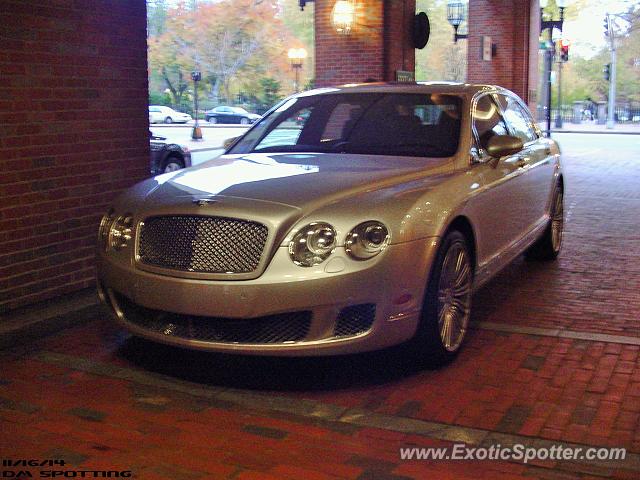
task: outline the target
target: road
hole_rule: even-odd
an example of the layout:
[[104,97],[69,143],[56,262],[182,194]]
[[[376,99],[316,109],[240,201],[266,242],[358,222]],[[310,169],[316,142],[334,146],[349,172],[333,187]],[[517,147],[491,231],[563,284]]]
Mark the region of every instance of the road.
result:
[[196,141],[191,139],[193,125],[169,126],[158,124],[151,125],[150,129],[154,135],[166,137],[169,142],[176,143],[187,146],[192,152],[192,164],[197,165],[210,159],[215,158],[223,152],[222,147],[225,140],[242,134],[249,128],[242,126],[212,126],[202,122],[202,140]]

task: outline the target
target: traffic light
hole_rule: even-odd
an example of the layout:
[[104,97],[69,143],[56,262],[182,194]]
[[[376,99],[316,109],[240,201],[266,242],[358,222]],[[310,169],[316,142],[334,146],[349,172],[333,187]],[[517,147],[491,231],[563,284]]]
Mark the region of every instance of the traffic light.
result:
[[566,39],[562,39],[560,42],[560,60],[563,62],[567,62],[569,58],[569,53],[570,41]]
[[607,82],[608,81],[610,80],[611,66],[610,64],[605,64],[603,70],[604,78]]
[[605,17],[604,22],[603,20],[604,34],[605,36],[609,36],[609,33],[610,25],[608,13]]

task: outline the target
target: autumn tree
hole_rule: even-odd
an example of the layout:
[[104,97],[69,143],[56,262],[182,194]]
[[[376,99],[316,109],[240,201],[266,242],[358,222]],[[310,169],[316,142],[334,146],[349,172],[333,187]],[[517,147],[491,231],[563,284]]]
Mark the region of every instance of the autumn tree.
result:
[[209,98],[216,104],[223,98],[228,101],[232,98],[231,88],[255,87],[260,78],[268,75],[278,81],[291,77],[290,67],[287,62],[287,49],[296,42],[284,26],[279,14],[279,2],[275,0],[224,0],[215,2],[180,4],[168,10],[164,33],[149,38],[149,63],[151,72],[160,74],[176,103],[180,103],[185,93],[190,87],[190,72],[195,69],[201,70]]

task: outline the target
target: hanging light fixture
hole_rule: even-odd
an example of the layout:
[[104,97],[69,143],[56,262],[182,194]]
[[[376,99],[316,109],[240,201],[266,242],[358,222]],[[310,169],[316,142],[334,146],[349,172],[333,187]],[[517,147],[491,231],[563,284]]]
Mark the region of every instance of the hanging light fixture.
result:
[[355,20],[355,2],[352,0],[337,0],[332,11],[331,20],[334,27],[339,34],[348,35],[351,33]]

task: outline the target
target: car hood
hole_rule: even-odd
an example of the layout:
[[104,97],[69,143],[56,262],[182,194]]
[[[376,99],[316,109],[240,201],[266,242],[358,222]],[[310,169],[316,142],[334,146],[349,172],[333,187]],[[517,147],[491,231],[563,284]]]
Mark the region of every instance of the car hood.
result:
[[297,154],[265,154],[225,155],[195,167],[155,177],[146,196],[150,200],[165,202],[171,198],[210,199],[214,197],[229,197],[277,203],[308,211],[331,202],[363,192],[369,192],[427,177],[442,175],[451,172],[451,158],[433,159],[405,157],[333,154]]

